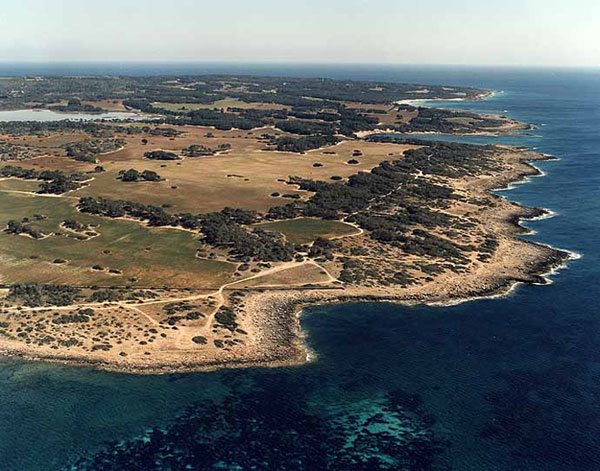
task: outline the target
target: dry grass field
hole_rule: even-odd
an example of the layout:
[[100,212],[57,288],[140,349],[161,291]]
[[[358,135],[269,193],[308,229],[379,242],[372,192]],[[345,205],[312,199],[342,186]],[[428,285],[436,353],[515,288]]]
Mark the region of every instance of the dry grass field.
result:
[[[58,132],[40,136],[3,136],[5,141],[41,150],[42,155],[19,160],[18,165],[25,168],[89,173],[90,178],[85,187],[59,196],[34,194],[40,182],[10,178],[0,179],[0,225],[5,226],[9,220],[21,221],[28,217],[27,224],[44,234],[42,239],[0,232],[0,282],[7,284],[23,282],[53,283],[80,286],[117,286],[183,288],[217,288],[235,279],[236,266],[217,253],[210,258],[198,258],[195,253],[214,254],[214,250],[203,245],[196,234],[171,228],[149,228],[135,221],[108,219],[78,213],[75,206],[80,197],[89,196],[121,199],[162,206],[170,212],[203,213],[220,210],[227,206],[267,212],[269,208],[289,203],[291,195],[310,196],[285,182],[292,176],[328,181],[335,175],[344,179],[360,171],[368,171],[384,160],[398,157],[408,146],[378,144],[352,140],[302,154],[266,150],[268,146],[262,134],[285,135],[274,128],[221,131],[212,128],[187,126],[178,128],[182,133],[175,138],[145,134],[116,134],[126,142],[120,150],[98,155],[98,162],[80,162],[66,156],[65,145],[89,139],[83,132]],[[334,238],[358,233],[356,228],[338,221],[299,219],[264,224],[260,227],[282,233],[289,241],[297,244],[310,243],[318,237]],[[270,276],[265,283],[290,284],[302,271],[301,282],[321,282],[329,280],[313,265]],[[130,169],[156,171],[165,180],[158,182],[123,182],[117,178],[119,171]],[[229,144],[231,149],[206,157],[184,157],[181,150],[193,144],[215,149],[223,144]],[[86,239],[61,227],[66,219],[73,219],[88,226],[95,235]],[[158,161],[145,158],[144,153],[155,150],[171,151],[182,157],[176,161]],[[93,171],[99,164],[106,170],[100,173]],[[44,215],[44,220],[34,220],[33,215]],[[0,165],[15,164],[9,160]]]
[[241,288],[276,287],[283,287],[298,286],[299,284],[319,284],[332,282],[331,278],[325,270],[313,263],[306,263],[301,265],[243,282],[236,286]]
[[122,112],[127,110],[123,104],[122,100],[114,99],[116,100],[103,100],[87,101],[85,100],[81,103],[88,105],[99,107],[105,110],[110,111]]
[[3,140],[5,139],[16,144],[29,145],[53,151],[62,150],[60,147],[66,144],[81,142],[89,137],[83,132],[58,132],[47,136],[30,136],[10,137],[6,136]]
[[[40,239],[0,232],[0,283],[32,282],[77,285],[189,288],[201,289],[218,287],[235,279],[236,265],[226,261],[222,254],[216,254],[210,259],[196,257],[196,253],[211,254],[215,251],[202,245],[196,234],[171,228],[148,228],[138,222],[101,218],[78,213],[75,206],[80,197],[89,196],[121,199],[162,206],[170,212],[203,213],[220,210],[227,206],[267,212],[269,208],[289,203],[291,194],[306,198],[309,194],[285,183],[292,176],[328,181],[334,176],[345,178],[360,171],[368,171],[384,160],[399,157],[409,146],[347,140],[336,145],[301,154],[268,150],[262,134],[285,135],[281,131],[271,128],[242,131],[238,130],[220,131],[212,128],[187,126],[178,128],[182,133],[176,138],[146,134],[116,134],[126,142],[120,150],[99,155],[96,163],[77,161],[66,156],[65,145],[90,138],[80,132],[58,132],[40,136],[3,136],[6,141],[40,149],[44,155],[19,160],[18,165],[25,168],[89,173],[90,178],[85,187],[59,196],[34,194],[40,182],[9,178],[0,180],[0,223],[3,227],[9,220],[19,221],[29,217],[29,225],[45,236]],[[262,224],[263,228],[280,232],[290,241],[297,244],[310,243],[318,237],[334,238],[358,233],[356,227],[337,221],[305,219]],[[123,182],[117,178],[119,171],[130,169],[156,171],[165,180],[157,182]],[[231,149],[206,157],[184,157],[181,150],[193,144],[215,149],[222,144],[229,144]],[[73,219],[90,227],[97,235],[84,240],[60,226],[66,219]],[[145,158],[144,153],[155,150],[171,151],[182,157],[176,161],[158,161]],[[312,266],[303,269],[302,282],[322,282],[322,274]],[[283,276],[288,284],[296,271],[292,270],[284,275],[271,275],[273,284]],[[100,173],[93,171],[99,164],[106,170]],[[44,220],[33,220],[35,214],[44,216]],[[9,160],[0,165],[15,164]]]
[[245,102],[236,98],[227,98],[210,103],[176,103],[154,102],[153,107],[163,109],[170,111],[179,111],[184,110],[191,111],[201,109],[222,109],[229,108],[252,109],[290,109],[290,107],[275,103],[251,103]]
[[[337,145],[315,150],[302,154],[263,150],[268,146],[260,137],[263,133],[284,134],[269,128],[246,131],[220,131],[205,127],[180,127],[184,133],[175,138],[143,135],[121,136],[127,141],[123,149],[99,156],[99,164],[107,171],[92,174],[93,180],[86,187],[69,193],[69,196],[90,196],[137,201],[144,204],[165,205],[173,212],[185,212],[202,213],[220,210],[227,206],[267,212],[270,207],[283,205],[291,201],[281,195],[308,195],[285,183],[291,175],[330,182],[332,176],[348,177],[360,171],[368,171],[384,160],[394,159],[411,146],[405,146],[348,140]],[[76,161],[64,157],[64,148],[48,148],[51,155],[18,162],[21,167],[70,171],[91,172],[97,164]],[[194,144],[199,144],[213,149],[224,143],[231,144],[231,150],[208,157],[183,157],[177,161],[154,161],[143,158],[146,151],[165,150],[180,154],[184,148]],[[165,179],[160,182],[122,182],[117,179],[118,171],[130,169],[153,170]],[[142,143],[142,139],[148,139],[147,145]],[[206,137],[209,132],[215,137]],[[270,196],[279,192],[279,197]]]

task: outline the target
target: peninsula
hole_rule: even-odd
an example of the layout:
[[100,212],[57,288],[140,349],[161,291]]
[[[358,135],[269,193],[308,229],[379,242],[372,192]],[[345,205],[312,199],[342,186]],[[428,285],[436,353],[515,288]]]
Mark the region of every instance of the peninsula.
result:
[[422,139],[424,134],[493,135],[526,132],[532,127],[500,115],[482,115],[418,105],[421,100],[474,100],[486,98],[490,91],[458,87],[319,79],[236,76],[185,76],[177,77],[29,77],[0,79],[0,110],[44,109],[57,113],[131,112],[136,118],[112,120],[0,121],[0,351],[4,356],[86,365],[122,372],[159,373],[257,365],[292,365],[308,361],[298,317],[303,305],[366,300],[419,304],[448,303],[507,293],[517,283],[545,283],[544,274],[566,262],[568,253],[527,241],[519,220],[544,216],[544,209],[523,207],[495,195],[492,191],[541,173],[531,163],[549,158],[526,149],[497,145],[479,146]]

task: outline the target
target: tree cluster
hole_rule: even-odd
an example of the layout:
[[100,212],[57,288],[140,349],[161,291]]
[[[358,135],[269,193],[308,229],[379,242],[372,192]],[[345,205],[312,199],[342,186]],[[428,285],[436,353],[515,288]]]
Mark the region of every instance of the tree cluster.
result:
[[63,306],[72,304],[81,297],[80,289],[72,286],[51,284],[26,283],[28,284],[16,284],[10,285],[7,299],[14,302],[18,302],[30,307],[49,306],[47,305],[59,306]]
[[215,148],[209,148],[203,145],[197,144],[193,144],[181,150],[182,155],[188,157],[192,157],[213,156],[219,152],[223,152],[230,149],[231,145],[227,143],[223,143]]
[[87,139],[81,142],[67,144],[65,147],[67,155],[75,160],[80,161],[95,163],[97,162],[99,154],[115,151],[124,145],[125,141],[122,139],[116,139]]
[[15,220],[9,220],[6,227],[4,231],[9,234],[17,235],[24,234],[28,235],[35,239],[39,239],[43,237],[42,233],[36,229],[32,228],[31,226]]
[[81,181],[86,179],[85,175],[79,172],[74,172],[67,174],[59,170],[46,170],[40,171],[33,169],[26,169],[18,166],[10,165],[0,167],[0,177],[10,177],[28,180],[41,180],[38,193],[43,194],[60,194],[83,187]]
[[120,170],[117,179],[118,179],[124,182],[130,182],[147,181],[156,182],[164,180],[159,174],[153,171],[149,170],[144,170],[140,172],[134,169],[130,169],[128,170]]
[[288,136],[283,136],[275,139],[271,142],[275,147],[277,151],[281,151],[301,153],[305,153],[306,151],[328,146],[333,145],[339,142],[339,138],[332,135],[312,135],[308,136],[295,138]]
[[48,106],[47,108],[55,111],[64,112],[80,112],[95,113],[99,113],[105,111],[102,108],[88,104],[84,104],[81,100],[76,98],[73,98],[68,101],[67,105],[58,105]]
[[162,160],[167,161],[180,160],[181,158],[176,153],[160,150],[151,151],[144,153],[144,158],[151,160]]

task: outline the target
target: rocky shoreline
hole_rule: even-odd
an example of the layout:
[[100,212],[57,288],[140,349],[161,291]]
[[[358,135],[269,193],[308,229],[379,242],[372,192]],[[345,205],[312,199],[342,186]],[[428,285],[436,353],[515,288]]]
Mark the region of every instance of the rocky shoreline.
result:
[[350,290],[345,294],[335,294],[330,291],[311,291],[301,290],[269,291],[251,294],[251,309],[260,328],[258,343],[261,347],[251,357],[233,357],[226,360],[200,361],[188,359],[171,362],[158,362],[154,360],[130,362],[120,362],[72,355],[50,355],[35,353],[19,348],[0,347],[0,355],[4,357],[32,361],[42,361],[80,367],[87,367],[119,373],[148,375],[211,371],[223,368],[273,367],[295,366],[304,364],[315,359],[316,355],[308,350],[305,340],[305,333],[301,327],[300,320],[303,310],[311,306],[352,303],[387,302],[406,306],[427,305],[444,307],[480,299],[501,297],[509,294],[518,284],[543,285],[548,283],[546,275],[561,267],[572,258],[572,254],[532,242],[525,242],[545,251],[545,255],[527,266],[527,277],[500,278],[494,283],[478,289],[463,291],[459,297],[450,297],[444,296],[434,297],[422,294],[388,294],[382,293],[370,294],[364,290]]
[[[213,370],[224,368],[268,367],[302,365],[315,358],[314,352],[309,352],[300,323],[301,311],[309,306],[331,304],[366,302],[390,302],[408,306],[420,304],[442,306],[456,304],[476,299],[505,296],[520,284],[548,284],[545,276],[562,266],[571,258],[573,254],[517,237],[531,232],[520,223],[524,220],[539,218],[547,214],[548,210],[507,202],[503,196],[494,196],[497,207],[487,210],[503,239],[502,257],[507,253],[510,260],[502,265],[486,262],[484,273],[452,274],[427,285],[407,288],[348,286],[338,290],[318,289],[310,290],[291,287],[287,289],[239,289],[245,296],[244,302],[249,324],[254,328],[252,340],[244,349],[201,357],[197,352],[165,352],[159,356],[132,358],[93,357],[33,350],[28,345],[0,340],[0,355],[9,358],[65,364],[131,374],[163,374]],[[475,180],[475,192],[489,194],[544,174],[532,162],[538,160],[552,160],[554,157],[528,153],[521,148],[505,148],[513,157],[504,161],[510,168],[489,179]]]
[[[314,359],[314,355],[309,352],[304,340],[305,334],[300,325],[300,319],[303,310],[311,306],[354,303],[376,303],[387,302],[407,306],[426,305],[444,307],[481,299],[502,297],[508,295],[518,284],[539,285],[549,284],[545,276],[557,269],[561,268],[572,256],[567,252],[543,246],[549,250],[547,255],[528,267],[528,277],[519,278],[515,277],[498,280],[495,284],[481,289],[463,292],[461,298],[444,297],[434,298],[424,295],[347,294],[331,296],[321,293],[314,293],[306,297],[306,293],[288,293],[278,299],[271,299],[263,303],[263,310],[273,315],[278,320],[277,324],[285,324],[286,328],[278,331],[277,339],[295,347],[294,354],[286,358],[279,363],[273,364],[271,358],[266,357],[262,366],[280,366],[292,363],[304,363],[301,359]],[[226,368],[231,365],[221,365]],[[539,244],[531,243],[539,247]]]

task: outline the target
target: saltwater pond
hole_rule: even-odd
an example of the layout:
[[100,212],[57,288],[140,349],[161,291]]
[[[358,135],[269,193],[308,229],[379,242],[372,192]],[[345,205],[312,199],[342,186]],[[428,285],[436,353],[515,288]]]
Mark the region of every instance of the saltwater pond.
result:
[[76,121],[81,120],[85,121],[102,120],[120,120],[131,119],[136,120],[148,118],[136,113],[128,112],[115,112],[93,113],[59,112],[48,110],[24,109],[26,110],[18,110],[0,111],[0,122],[20,121],[18,122],[33,121],[44,122],[70,120]]

